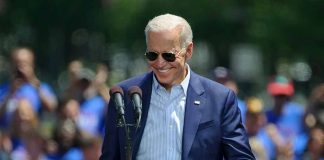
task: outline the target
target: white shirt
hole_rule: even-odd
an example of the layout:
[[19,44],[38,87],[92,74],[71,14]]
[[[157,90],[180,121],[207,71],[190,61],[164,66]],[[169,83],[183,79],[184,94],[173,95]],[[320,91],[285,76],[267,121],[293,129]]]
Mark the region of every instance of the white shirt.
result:
[[158,82],[154,75],[152,87],[152,92],[149,110],[147,120],[142,138],[137,156],[137,160],[177,160],[181,160],[182,144],[182,138],[184,119],[186,98],[190,77],[190,70],[189,65],[187,65],[188,73],[185,78],[181,83],[182,84],[172,86],[170,93],[162,86]]

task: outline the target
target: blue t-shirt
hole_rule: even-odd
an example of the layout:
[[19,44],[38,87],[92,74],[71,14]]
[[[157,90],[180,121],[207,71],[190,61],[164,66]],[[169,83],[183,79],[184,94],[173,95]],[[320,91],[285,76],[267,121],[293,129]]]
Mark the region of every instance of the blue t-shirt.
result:
[[[7,103],[7,111],[4,117],[0,117],[0,127],[7,127],[7,126],[11,119],[13,113],[17,107],[17,102],[22,99],[27,99],[30,103],[35,113],[39,113],[41,109],[41,101],[37,88],[32,85],[29,83],[23,83],[10,98]],[[45,83],[41,83],[40,88],[45,95],[46,96],[51,98],[56,99],[56,95],[54,94],[53,90],[49,85]],[[4,101],[10,89],[10,83],[6,83],[0,86],[0,102]]]
[[77,124],[81,131],[84,131],[93,135],[103,135],[104,131],[104,125],[105,113],[106,103],[102,97],[100,96],[95,96],[93,97],[88,99],[83,102],[80,106],[80,114],[77,120]]
[[245,102],[238,98],[237,100],[238,102],[238,106],[240,110],[242,119],[242,122],[244,125],[245,121],[247,108],[246,107]]
[[[303,152],[307,144],[308,137],[304,129],[303,121],[304,111],[303,107],[302,106],[298,104],[293,102],[288,102],[290,103],[285,104],[281,115],[277,115],[272,111],[274,110],[269,110],[265,112],[268,122],[269,123],[275,124],[283,140],[287,140],[288,141],[283,143],[287,144],[289,140],[290,141],[292,142],[294,154],[294,159],[296,160],[300,159]],[[269,136],[265,130],[266,129],[261,129],[257,136],[258,136],[259,140],[260,138],[261,140],[269,154],[269,159],[274,159],[276,154],[275,146]]]

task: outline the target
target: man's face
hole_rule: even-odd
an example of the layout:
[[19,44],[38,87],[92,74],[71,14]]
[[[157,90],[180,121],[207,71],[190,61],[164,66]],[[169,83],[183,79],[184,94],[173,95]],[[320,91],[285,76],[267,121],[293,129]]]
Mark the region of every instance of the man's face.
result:
[[14,54],[12,58],[13,64],[16,71],[18,75],[23,76],[27,74],[27,75],[32,74],[34,65],[34,58],[32,54],[29,50],[25,49],[19,49],[21,50],[17,50]]
[[287,102],[289,101],[289,97],[286,95],[276,95],[275,94],[274,99],[275,106],[281,107],[282,106]]
[[[153,32],[149,32],[147,36],[147,51],[151,52],[155,52],[159,54],[158,59],[151,61],[148,60],[148,64],[149,64],[156,77],[160,84],[164,86],[168,91],[172,86],[176,84],[180,84],[185,77],[187,73],[186,64],[185,66],[186,61],[190,59],[192,54],[193,43],[189,44],[186,48],[181,48],[179,34],[180,28],[175,28],[174,30],[168,31]],[[174,62],[169,62],[164,59],[160,53],[171,52],[176,54],[176,58]]]
[[13,57],[13,60],[15,64],[19,67],[26,66],[24,65],[33,66],[33,56],[31,52],[30,54],[30,51],[26,49],[20,49],[19,51],[18,49]]

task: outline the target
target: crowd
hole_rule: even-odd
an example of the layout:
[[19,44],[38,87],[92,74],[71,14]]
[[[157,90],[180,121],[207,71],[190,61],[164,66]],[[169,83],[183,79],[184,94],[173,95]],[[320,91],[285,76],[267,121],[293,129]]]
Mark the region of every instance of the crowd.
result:
[[[294,88],[292,81],[288,77],[281,75],[275,75],[269,82],[267,86],[268,93],[272,98],[272,106],[266,106],[258,95],[246,98],[246,100],[238,100],[238,105],[241,111],[242,119],[246,129],[251,147],[256,159],[261,160],[324,160],[324,83],[321,84],[314,88],[314,89],[310,96],[308,105],[304,106],[294,101],[293,102]],[[218,67],[214,70],[216,80],[238,93],[238,87],[229,70],[223,67]]]
[[[109,96],[109,88],[106,84],[108,77],[108,67],[104,64],[98,64],[95,72],[84,66],[81,61],[75,60],[69,63],[67,70],[68,80],[64,81],[65,85],[60,96],[56,94],[51,86],[39,79],[35,73],[35,58],[32,49],[21,47],[13,50],[10,55],[11,63],[11,78],[9,82],[0,85],[0,160],[93,160],[99,158],[104,134],[104,124]],[[249,137],[251,147],[257,159],[262,160],[288,160],[292,159],[315,160],[324,159],[324,84],[321,84],[312,91],[307,107],[293,101],[294,87],[290,79],[281,75],[277,75],[269,82],[267,89],[273,100],[273,106],[266,106],[258,95],[245,99],[238,99],[238,105],[240,109],[243,123]],[[226,68],[218,67],[215,71],[215,81],[221,83],[230,88],[237,94],[239,90],[235,81]]]
[[109,89],[106,83],[108,76],[108,67],[104,64],[98,64],[95,72],[88,68],[83,66],[82,62],[78,60],[71,61],[67,69],[68,78],[65,82],[65,88],[62,89],[62,95],[57,95],[49,84],[41,81],[35,74],[35,58],[32,50],[25,47],[20,47],[13,50],[10,55],[11,65],[11,78],[9,82],[5,83],[0,86],[0,160],[6,160],[8,159],[17,160],[91,160],[98,159],[101,152],[101,148],[104,131],[104,122],[107,104],[109,100]]

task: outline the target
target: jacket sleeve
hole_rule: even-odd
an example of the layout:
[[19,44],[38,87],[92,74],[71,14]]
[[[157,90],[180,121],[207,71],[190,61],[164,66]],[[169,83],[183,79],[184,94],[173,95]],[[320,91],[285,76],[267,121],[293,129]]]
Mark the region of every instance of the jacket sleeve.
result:
[[223,131],[222,134],[222,144],[223,152],[225,157],[223,158],[230,160],[254,160],[255,158],[252,152],[249,144],[247,135],[241,119],[240,111],[237,104],[237,98],[233,91],[229,91],[225,104],[222,115],[222,118],[221,127]]

